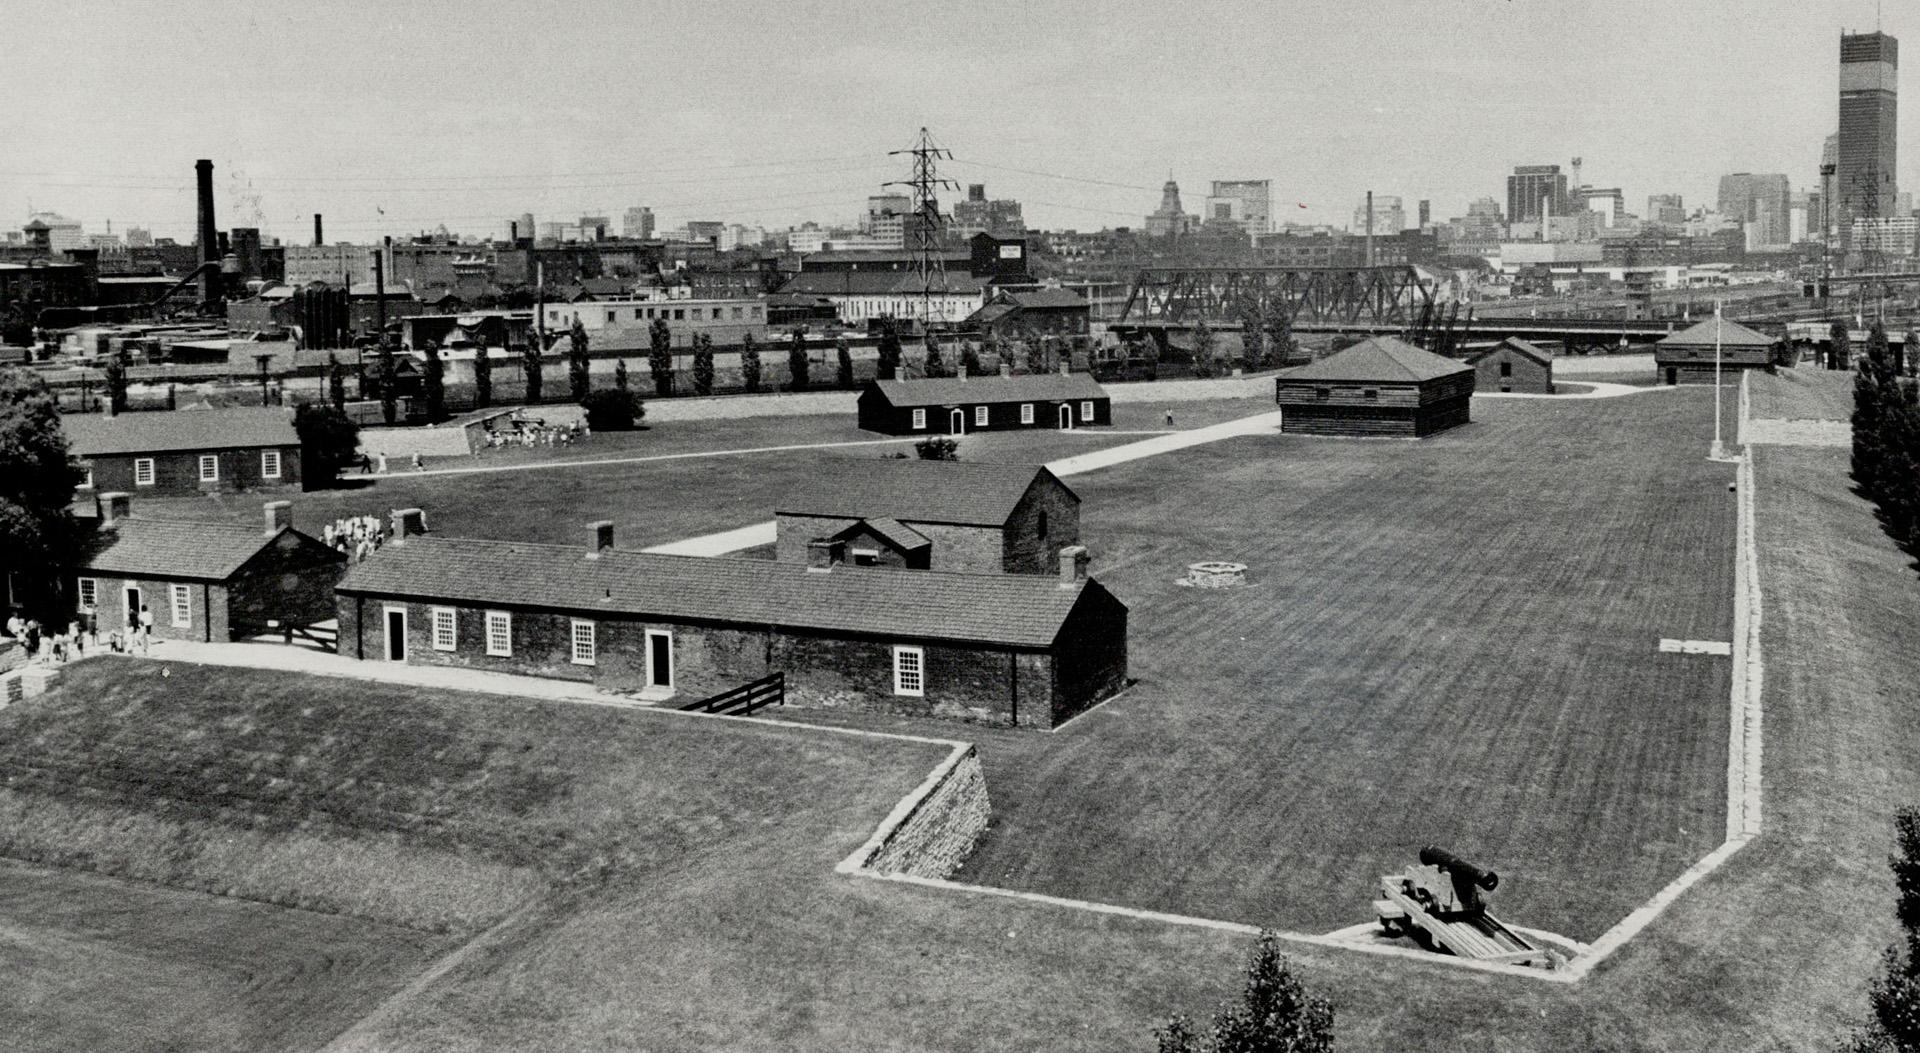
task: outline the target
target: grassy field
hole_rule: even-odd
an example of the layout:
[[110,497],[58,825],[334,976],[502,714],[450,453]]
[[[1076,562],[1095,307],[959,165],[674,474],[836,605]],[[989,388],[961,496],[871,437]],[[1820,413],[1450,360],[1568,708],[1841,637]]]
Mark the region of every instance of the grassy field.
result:
[[1755,373],[1750,383],[1750,415],[1757,419],[1814,419],[1843,421],[1850,420],[1853,410],[1854,373],[1850,371],[1823,370],[1807,365],[1792,369],[1782,369],[1775,374]]

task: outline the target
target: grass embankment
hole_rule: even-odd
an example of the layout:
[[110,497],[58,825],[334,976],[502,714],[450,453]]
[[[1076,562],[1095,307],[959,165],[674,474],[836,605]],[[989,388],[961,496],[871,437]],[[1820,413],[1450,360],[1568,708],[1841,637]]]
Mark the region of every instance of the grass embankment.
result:
[[[556,883],[581,883],[656,866],[721,835],[776,796],[778,779],[715,778],[741,764],[727,734],[665,736],[658,722],[602,707],[471,698],[459,694],[252,671],[98,659],[72,667],[61,687],[39,702],[0,711],[0,855],[435,931],[472,930]],[[680,748],[659,750],[662,738],[674,738]]]
[[1749,395],[1749,415],[1756,419],[1806,419],[1840,421],[1850,420],[1853,410],[1854,373],[1850,371],[1822,370],[1808,364],[1770,374],[1758,371],[1751,376]]

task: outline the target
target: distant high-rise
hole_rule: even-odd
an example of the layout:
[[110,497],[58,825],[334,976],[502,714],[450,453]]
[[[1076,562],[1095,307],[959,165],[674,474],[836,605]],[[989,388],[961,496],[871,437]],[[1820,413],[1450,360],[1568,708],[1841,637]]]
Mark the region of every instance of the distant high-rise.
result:
[[1418,228],[1426,231],[1431,225],[1431,203],[1429,199],[1420,199],[1418,203]]
[[1517,165],[1507,180],[1507,214],[1510,222],[1515,223],[1538,221],[1549,211],[1556,215],[1565,215],[1567,211],[1568,189],[1567,177],[1557,165]]
[[1840,41],[1839,122],[1833,195],[1836,221],[1844,244],[1849,244],[1854,219],[1887,217],[1893,214],[1896,177],[1897,137],[1896,133],[1898,40],[1885,33],[1843,34]]
[[1667,226],[1678,226],[1685,223],[1686,217],[1683,196],[1678,194],[1649,194],[1645,219],[1649,222]]
[[[1376,194],[1372,197],[1372,218],[1371,233],[1377,236],[1399,235],[1407,225],[1402,197]],[[1365,234],[1368,230],[1367,202],[1364,198],[1356,204],[1350,229],[1354,234]]]
[[622,236],[626,238],[644,240],[652,238],[655,227],[655,218],[650,208],[637,206],[626,209],[623,218]]
[[1155,237],[1189,233],[1196,225],[1195,218],[1183,211],[1178,184],[1170,178],[1163,186],[1163,195],[1159,209],[1145,218],[1145,228],[1148,236]]
[[967,198],[953,206],[949,231],[954,238],[964,240],[980,233],[988,233],[998,237],[1010,237],[1025,233],[1023,210],[1019,201],[1012,199],[989,199],[985,184],[969,184]]
[[1272,232],[1270,180],[1217,180],[1212,182],[1211,189],[1207,202],[1206,220],[1234,223],[1249,233],[1259,235]]
[[1785,174],[1734,173],[1721,177],[1718,195],[1718,211],[1727,219],[1743,223],[1749,230],[1749,243],[1755,245],[1783,245],[1791,242],[1790,217],[1791,188],[1788,178]]

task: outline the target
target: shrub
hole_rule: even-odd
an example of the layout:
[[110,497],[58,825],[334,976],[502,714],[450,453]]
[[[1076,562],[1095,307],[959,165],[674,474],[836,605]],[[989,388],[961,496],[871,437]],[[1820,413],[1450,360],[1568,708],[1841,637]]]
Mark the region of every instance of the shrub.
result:
[[1156,1033],[1159,1053],[1326,1053],[1333,1049],[1334,1010],[1330,1001],[1309,992],[1291,970],[1291,963],[1278,951],[1277,936],[1263,930],[1248,961],[1241,1001],[1219,1005],[1209,1034],[1198,1037],[1185,1015],[1175,1015]]
[[948,437],[930,437],[915,443],[915,450],[920,459],[934,461],[958,461],[958,440]]
[[963,345],[961,355],[961,373],[965,376],[980,376],[983,372],[981,360],[977,346],[970,341]]
[[580,403],[589,428],[594,431],[630,431],[634,429],[638,420],[644,417],[644,407],[639,398],[628,391],[613,388],[597,390],[589,393]]
[[929,334],[925,340],[924,369],[925,377],[936,378],[944,376],[946,372],[942,351],[939,343],[933,335]]
[[358,426],[340,409],[331,406],[304,402],[296,408],[294,424],[301,446],[303,482],[312,487],[325,487],[331,485],[345,468],[358,460]]
[[1920,1049],[1920,811],[1905,807],[1896,814],[1895,829],[1898,854],[1888,857],[1897,890],[1895,912],[1902,929],[1903,944],[1887,948],[1883,958],[1882,974],[1872,983],[1868,998],[1874,1017],[1843,1047],[1853,1053],[1905,1053]]
[[890,325],[883,331],[877,346],[878,359],[877,368],[877,378],[883,380],[897,379],[901,358],[901,345],[897,334]]

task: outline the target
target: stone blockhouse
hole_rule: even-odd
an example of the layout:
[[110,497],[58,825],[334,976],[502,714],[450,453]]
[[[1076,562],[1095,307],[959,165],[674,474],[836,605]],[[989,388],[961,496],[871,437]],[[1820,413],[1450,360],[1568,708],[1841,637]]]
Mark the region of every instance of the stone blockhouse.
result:
[[1553,375],[1554,354],[1522,339],[1510,337],[1490,347],[1473,351],[1463,358],[1476,370],[1476,390],[1544,394],[1555,394]]
[[1276,377],[1276,402],[1282,412],[1282,432],[1345,436],[1422,437],[1469,422],[1476,374],[1473,366],[1431,353],[1393,337],[1377,336],[1310,364],[1285,371]]
[[865,430],[898,435],[960,435],[975,431],[1046,429],[1066,430],[1086,426],[1104,426],[1112,423],[1110,398],[1100,385],[1086,374],[1064,374],[870,381],[857,400],[858,426]]
[[65,416],[62,421],[72,452],[87,474],[81,486],[99,493],[120,492],[165,496],[300,487],[302,479],[301,446],[290,412],[277,408],[231,408]]
[[1068,552],[1061,575],[956,574],[824,561],[820,567],[763,560],[669,556],[614,548],[612,523],[594,524],[583,547],[414,535],[403,519],[392,542],[350,571],[337,589],[341,652],[353,658],[468,667],[577,680],[655,700],[696,701],[774,672],[784,672],[788,703],[962,719],[1001,725],[1052,727],[1121,689],[1127,674],[1127,607],[1085,575],[1085,559]]
[[333,588],[344,570],[347,556],[293,527],[289,502],[266,502],[260,528],[229,522],[147,519],[132,514],[129,494],[102,494],[94,529],[71,566],[60,576],[59,591],[72,618],[91,619],[101,634],[135,628],[142,606],[151,611],[154,638],[222,642],[293,628],[307,628],[334,616]]
[[842,470],[832,470],[776,508],[776,560],[787,563],[806,563],[811,541],[843,541],[846,561],[859,565],[885,565],[971,573],[1056,574],[1061,550],[1081,544],[1078,496],[1044,466],[911,460],[877,459],[847,462]]

